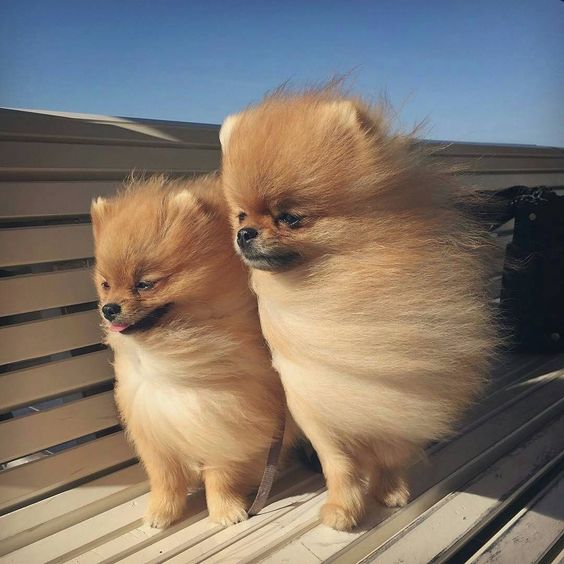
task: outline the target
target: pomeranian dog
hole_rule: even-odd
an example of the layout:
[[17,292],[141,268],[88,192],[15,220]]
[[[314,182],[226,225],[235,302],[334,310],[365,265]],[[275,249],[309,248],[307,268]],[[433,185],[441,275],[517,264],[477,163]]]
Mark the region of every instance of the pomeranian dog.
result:
[[182,516],[188,491],[204,482],[210,519],[226,526],[246,519],[247,496],[260,482],[268,451],[285,411],[284,393],[261,333],[255,298],[248,288],[248,273],[233,250],[223,196],[214,176],[187,182],[174,182],[158,176],[148,180],[132,181],[114,199],[96,199],[91,208],[95,246],[95,278],[107,340],[115,354],[116,400],[128,433],[147,471],[151,489],[149,507],[144,520],[154,527],[164,528]]
[[357,524],[364,513],[367,493],[388,506],[403,506],[410,497],[404,471],[427,443],[448,435],[456,418],[481,389],[492,348],[494,331],[485,294],[485,266],[480,251],[488,247],[485,235],[458,211],[460,194],[452,178],[414,148],[411,136],[392,133],[382,109],[342,95],[334,87],[293,94],[282,89],[255,106],[225,120],[220,135],[223,152],[222,181],[231,212],[237,250],[252,271],[252,285],[258,297],[261,323],[284,387],[290,412],[318,453],[327,482],[328,498],[321,511],[322,522],[336,529],[349,530]]

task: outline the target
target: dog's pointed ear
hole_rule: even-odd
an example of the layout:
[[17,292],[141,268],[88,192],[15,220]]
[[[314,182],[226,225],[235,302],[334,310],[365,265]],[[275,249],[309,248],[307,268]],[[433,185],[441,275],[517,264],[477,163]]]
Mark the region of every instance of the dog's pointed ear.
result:
[[[212,217],[223,211],[225,203],[218,185],[204,181],[195,184],[189,189],[185,189],[178,192],[169,200],[170,210],[180,214],[189,214],[191,221],[202,220],[203,217]],[[171,216],[175,215],[171,212]]]
[[326,103],[327,118],[333,122],[337,121],[340,125],[346,129],[352,129],[356,131],[365,131],[373,129],[375,125],[374,117],[370,112],[368,108],[359,102],[349,99],[337,100]]
[[187,208],[197,206],[199,202],[192,192],[187,189],[183,189],[176,192],[167,200],[169,205],[170,209],[174,209],[183,210]]
[[223,154],[226,154],[231,136],[234,128],[240,119],[240,114],[232,114],[225,119],[221,127],[219,135],[221,145]]
[[336,100],[338,101],[329,102],[326,107],[329,114],[333,119],[337,119],[341,124],[347,127],[357,127],[360,125],[359,120],[359,116],[356,104],[350,100]]
[[110,208],[110,202],[106,199],[102,197],[98,197],[92,201],[90,211],[90,212],[94,234],[95,236],[99,231],[101,224],[108,213]]

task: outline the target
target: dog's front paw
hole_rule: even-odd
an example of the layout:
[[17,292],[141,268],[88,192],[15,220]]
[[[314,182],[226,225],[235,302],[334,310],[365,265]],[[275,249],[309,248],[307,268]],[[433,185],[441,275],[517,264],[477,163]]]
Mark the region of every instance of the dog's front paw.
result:
[[320,516],[322,523],[334,529],[342,531],[351,531],[357,524],[358,520],[353,511],[335,503],[327,503],[321,507]]
[[382,480],[382,483],[378,484],[374,484],[372,490],[375,498],[381,503],[387,507],[403,507],[409,502],[410,494],[408,483],[401,477],[397,476],[392,476]]
[[410,493],[408,488],[406,484],[402,482],[398,487],[392,490],[385,493],[380,500],[385,506],[390,507],[401,507],[406,506],[409,500]]
[[168,497],[151,495],[149,506],[144,516],[144,522],[153,528],[164,529],[180,519],[183,515],[185,504],[185,498]]
[[224,526],[230,526],[248,519],[248,515],[246,511],[246,505],[243,500],[233,499],[228,500],[223,500],[208,507],[210,520]]

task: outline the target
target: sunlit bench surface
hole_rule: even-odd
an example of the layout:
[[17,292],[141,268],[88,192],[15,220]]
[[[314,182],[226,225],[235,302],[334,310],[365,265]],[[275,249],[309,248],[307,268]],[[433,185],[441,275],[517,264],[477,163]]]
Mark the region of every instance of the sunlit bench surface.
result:
[[[373,504],[363,526],[353,533],[335,532],[319,524],[317,515],[326,495],[322,476],[296,462],[280,475],[267,507],[256,517],[228,529],[208,522],[202,493],[191,496],[184,520],[166,531],[149,529],[141,523],[148,492],[146,476],[125,439],[113,404],[110,354],[100,343],[94,288],[90,280],[92,248],[88,211],[92,196],[110,194],[130,172],[166,172],[175,176],[198,174],[219,167],[218,126],[0,109],[0,362],[0,464],[0,561],[26,564],[49,562],[97,563],[102,562],[286,562],[291,563],[344,562],[423,563],[431,561],[523,563],[563,559],[564,505],[564,356],[506,354],[497,361],[488,393],[472,410],[451,440],[429,447],[426,459],[411,468],[412,502],[400,510],[388,510]],[[564,186],[564,149],[529,146],[452,143],[437,151],[436,158],[453,163],[470,163],[464,181],[481,188],[497,189],[515,185]],[[497,242],[503,246],[511,237],[511,222],[498,229]],[[499,295],[500,275],[491,280],[492,301]]]

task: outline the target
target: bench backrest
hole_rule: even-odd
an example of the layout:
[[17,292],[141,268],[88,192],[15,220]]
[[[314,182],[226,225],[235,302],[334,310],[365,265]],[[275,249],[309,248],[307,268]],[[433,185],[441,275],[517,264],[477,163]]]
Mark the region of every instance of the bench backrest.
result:
[[[0,109],[0,366],[0,465],[0,515],[135,462],[134,455],[121,432],[112,397],[112,370],[109,353],[101,343],[95,291],[91,281],[92,243],[88,211],[92,197],[111,194],[132,170],[140,172],[164,172],[177,176],[201,173],[218,168],[220,160],[217,126],[72,114],[61,114]],[[467,181],[483,188],[503,188],[514,184],[564,186],[564,150],[538,147],[452,143],[436,155],[450,163],[470,162]]]

